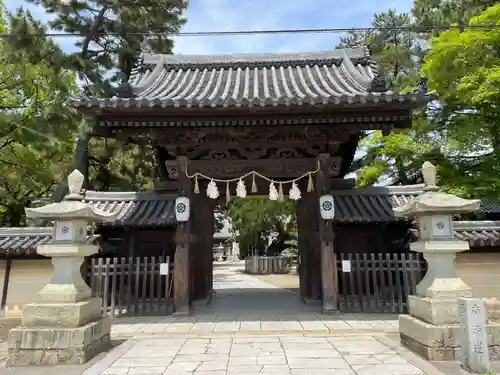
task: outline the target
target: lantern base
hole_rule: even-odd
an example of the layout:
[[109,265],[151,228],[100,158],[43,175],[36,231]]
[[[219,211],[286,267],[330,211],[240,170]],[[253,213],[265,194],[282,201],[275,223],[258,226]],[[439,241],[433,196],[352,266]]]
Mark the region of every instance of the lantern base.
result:
[[84,325],[90,322],[98,320],[102,317],[101,309],[102,301],[100,298],[90,298],[89,300],[73,303],[37,303],[27,304],[23,306],[21,325],[24,327],[45,327],[68,328],[76,328]]
[[[452,324],[436,325],[425,322],[415,317],[408,315],[399,315],[399,327],[401,343],[415,353],[430,361],[460,361],[464,355],[462,345],[463,332],[459,324]],[[500,360],[500,323],[489,322],[487,325],[488,337],[488,349],[491,360],[495,361]]]
[[70,365],[83,364],[99,353],[108,349],[110,345],[111,318],[107,316],[77,328],[33,327],[20,327],[10,330],[9,335],[9,349],[7,363],[7,367],[54,365]]

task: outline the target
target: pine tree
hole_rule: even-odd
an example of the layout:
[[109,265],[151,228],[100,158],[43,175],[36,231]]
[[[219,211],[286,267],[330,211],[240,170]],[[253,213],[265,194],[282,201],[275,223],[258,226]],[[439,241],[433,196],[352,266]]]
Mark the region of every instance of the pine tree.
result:
[[185,22],[183,14],[187,6],[187,0],[91,0],[87,1],[71,0],[27,0],[30,2],[44,7],[47,13],[54,15],[55,19],[49,23],[53,29],[79,35],[75,44],[78,51],[70,55],[66,66],[71,68],[80,74],[80,79],[92,87],[91,94],[111,96],[115,93],[113,83],[120,82],[128,79],[141,51],[146,44],[153,52],[171,54],[173,47],[172,36],[177,33]]

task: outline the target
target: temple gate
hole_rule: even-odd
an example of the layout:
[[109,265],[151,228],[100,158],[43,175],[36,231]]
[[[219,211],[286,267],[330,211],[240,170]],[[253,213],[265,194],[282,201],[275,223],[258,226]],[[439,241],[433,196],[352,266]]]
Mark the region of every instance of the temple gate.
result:
[[[336,189],[351,189],[355,181],[344,178],[350,169],[359,140],[367,130],[381,130],[385,133],[411,125],[413,109],[426,103],[430,98],[423,86],[414,92],[397,93],[386,90],[384,81],[366,47],[354,47],[323,52],[309,53],[191,56],[144,54],[129,81],[120,87],[118,97],[101,99],[83,98],[75,103],[79,110],[95,118],[91,136],[127,138],[137,136],[148,137],[155,148],[161,171],[155,186],[156,192],[172,192],[190,199],[192,214],[188,223],[179,223],[175,237],[174,280],[175,307],[178,312],[189,312],[189,301],[207,297],[212,289],[212,264],[213,208],[217,202],[204,194],[194,194],[194,182],[201,192],[205,192],[210,180],[189,178],[197,173],[217,179],[236,179],[250,171],[256,171],[277,183],[314,171],[314,191],[308,191],[306,178],[297,183],[302,195],[297,204],[299,255],[301,260],[300,295],[303,300],[322,299],[324,312],[336,310],[338,305],[335,283],[334,225],[320,218],[318,201],[320,196]],[[270,182],[256,178],[257,193],[267,194]],[[220,196],[225,196],[225,186],[220,186]]]

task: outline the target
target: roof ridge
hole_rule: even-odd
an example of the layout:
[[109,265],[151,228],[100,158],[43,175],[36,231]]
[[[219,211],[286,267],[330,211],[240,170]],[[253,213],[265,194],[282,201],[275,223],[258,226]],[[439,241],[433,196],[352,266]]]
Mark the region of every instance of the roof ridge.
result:
[[384,187],[382,186],[374,186],[363,188],[358,188],[333,190],[331,191],[333,196],[337,195],[419,195],[424,193],[424,184],[417,184],[413,185],[391,186]]
[[234,65],[260,64],[264,65],[268,63],[285,63],[292,64],[298,62],[334,61],[342,61],[345,55],[352,59],[366,59],[366,53],[364,49],[359,47],[354,48],[336,49],[312,52],[283,52],[261,53],[225,54],[208,55],[208,54],[191,55],[177,54],[179,55],[167,54],[163,54],[145,53],[141,55],[141,60],[144,65],[153,65],[162,64],[170,67],[192,65]]
[[0,236],[4,237],[11,236],[17,236],[21,235],[26,236],[51,236],[53,232],[53,227],[0,227]]
[[456,230],[477,230],[500,229],[500,221],[486,220],[479,220],[475,221],[453,221],[453,228]]
[[158,200],[168,200],[172,199],[178,196],[174,193],[168,192],[158,192],[153,190],[137,191],[102,191],[86,190],[84,196],[84,201],[99,201],[103,200],[114,201],[132,201],[137,200],[141,201]]

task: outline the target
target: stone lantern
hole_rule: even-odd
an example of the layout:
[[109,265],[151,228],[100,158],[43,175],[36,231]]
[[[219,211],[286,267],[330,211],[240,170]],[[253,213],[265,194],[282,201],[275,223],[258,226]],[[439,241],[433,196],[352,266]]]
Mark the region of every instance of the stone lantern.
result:
[[50,220],[54,222],[52,243],[38,246],[37,253],[51,258],[53,269],[51,280],[38,294],[38,299],[35,303],[24,305],[22,313],[21,326],[9,331],[9,347],[8,366],[74,364],[83,364],[109,345],[111,321],[109,316],[103,316],[101,312],[101,298],[91,298],[91,290],[83,279],[80,271],[84,258],[98,252],[98,246],[87,243],[87,229],[89,222],[113,220],[116,214],[101,213],[88,203],[82,203],[83,197],[80,193],[84,176],[76,170],[68,176],[69,194],[62,202],[52,203],[42,207],[25,209],[27,217],[32,218]]
[[427,273],[417,286],[415,295],[408,296],[409,315],[400,315],[399,319],[400,333],[403,344],[430,360],[455,360],[455,351],[460,345],[460,335],[458,315],[458,298],[472,296],[471,290],[455,272],[454,260],[457,252],[461,252],[469,249],[469,242],[454,239],[452,215],[459,213],[471,212],[479,209],[480,201],[463,199],[454,195],[440,192],[436,184],[436,169],[430,162],[424,162],[422,172],[425,184],[424,193],[413,200],[402,206],[394,209],[395,215],[407,217],[416,217],[419,224],[419,238],[417,242],[410,244],[411,251],[422,252],[428,266]]

